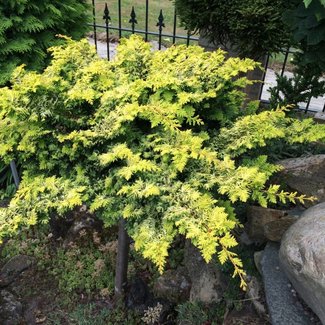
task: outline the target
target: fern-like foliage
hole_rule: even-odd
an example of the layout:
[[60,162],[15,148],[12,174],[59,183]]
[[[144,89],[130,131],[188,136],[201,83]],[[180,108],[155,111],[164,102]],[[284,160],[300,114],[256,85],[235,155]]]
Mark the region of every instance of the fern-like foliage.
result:
[[88,5],[86,0],[28,0],[24,1],[18,0],[6,0],[0,2],[0,85],[4,85],[8,81],[13,70],[17,65],[26,64],[29,69],[41,69],[46,65],[49,58],[46,51],[48,47],[53,46],[61,42],[55,35],[60,33],[68,35],[76,39],[80,39],[86,31],[88,18],[87,13]]
[[242,74],[257,67],[252,60],[226,59],[223,51],[208,53],[197,47],[172,47],[163,52],[152,52],[149,45],[135,36],[119,45],[117,58],[110,62],[98,58],[95,51],[85,40],[78,42],[67,40],[66,44],[50,49],[53,56],[52,64],[41,74],[26,71],[22,66],[16,70],[12,81],[13,87],[0,89],[0,157],[7,162],[14,158],[24,169],[21,187],[11,202],[9,208],[0,210],[0,237],[14,235],[20,227],[32,225],[38,222],[48,222],[51,212],[62,214],[83,202],[108,226],[116,223],[121,216],[127,220],[127,229],[135,242],[135,247],[151,260],[163,271],[171,244],[178,233],[186,236],[198,247],[207,263],[217,253],[221,263],[231,261],[244,286],[241,260],[231,250],[237,243],[231,232],[238,224],[232,208],[233,202],[254,200],[265,207],[271,201],[304,199],[294,194],[283,192],[279,187],[267,185],[269,177],[280,168],[268,162],[266,155],[243,160],[238,158],[255,148],[265,146],[274,139],[295,142],[324,140],[325,125],[314,125],[309,119],[301,121],[286,117],[284,109],[248,115],[241,108],[245,96],[241,90],[249,82]]

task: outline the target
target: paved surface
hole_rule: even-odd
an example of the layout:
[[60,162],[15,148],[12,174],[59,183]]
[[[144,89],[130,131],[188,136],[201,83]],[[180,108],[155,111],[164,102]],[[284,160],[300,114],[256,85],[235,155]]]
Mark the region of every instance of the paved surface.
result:
[[[262,97],[263,100],[268,100],[270,96],[268,89],[276,85],[276,78],[275,71],[271,69],[267,69],[265,80],[265,84],[263,88]],[[324,97],[312,98],[310,103],[309,110],[320,112],[322,111],[325,103],[325,95]],[[99,56],[103,58],[107,58],[107,47],[106,42],[98,41],[97,44],[97,49]],[[116,50],[118,43],[114,42],[114,43],[110,42],[109,45],[110,58],[112,58],[117,54]],[[153,51],[154,50],[158,50],[158,41],[151,41]],[[285,72],[285,75],[291,77],[293,74],[290,72]],[[94,39],[89,37],[89,42],[94,45]],[[301,103],[301,107],[303,110],[306,106],[306,103]],[[162,51],[166,49],[165,47],[162,47]]]
[[[107,58],[107,46],[106,42],[97,41],[97,51],[98,55],[102,58]],[[116,55],[117,51],[116,49],[118,44],[119,43],[111,43],[110,41],[109,46],[110,58],[112,58]],[[89,43],[92,45],[94,45],[94,39],[92,38],[88,38]]]
[[307,316],[303,307],[300,303],[294,296],[292,292],[292,287],[286,276],[280,267],[279,260],[279,243],[273,243],[269,242],[265,248],[261,262],[261,266],[265,291],[265,294],[272,325],[308,325],[313,324]]
[[[107,46],[106,42],[101,41],[97,41],[97,51],[100,57],[105,58],[107,58]],[[109,44],[109,48],[110,58],[112,59],[117,53],[117,49],[118,43],[114,42],[115,43],[111,42]],[[158,42],[156,41],[150,41],[152,48],[153,51],[158,50],[159,46]],[[94,45],[94,39],[92,38],[88,38],[89,43],[93,45]],[[164,50],[167,48],[163,46],[162,47],[161,49]]]
[[[267,69],[267,71],[265,79],[265,83],[263,88],[262,97],[263,100],[267,100],[270,98],[270,94],[268,91],[268,89],[275,86],[276,84],[276,78],[275,71],[271,69]],[[308,109],[314,111],[320,112],[323,110],[325,102],[325,96],[321,97],[311,99],[310,105]],[[285,76],[292,77],[293,73],[286,71],[284,74]],[[306,108],[306,103],[301,103],[301,108],[304,109]]]

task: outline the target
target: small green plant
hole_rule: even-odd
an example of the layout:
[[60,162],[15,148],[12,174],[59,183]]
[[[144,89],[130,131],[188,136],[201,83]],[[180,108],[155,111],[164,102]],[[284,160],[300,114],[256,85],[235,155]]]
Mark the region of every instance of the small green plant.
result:
[[[269,89],[270,95],[270,106],[275,107],[279,105],[291,105],[298,108],[301,103],[307,103],[312,97],[316,98],[323,95],[325,92],[325,83],[322,79],[323,72],[313,65],[312,64],[300,65],[299,61],[293,61],[297,63],[293,71],[293,76],[279,75],[281,74],[276,73],[277,85]],[[301,52],[298,57],[302,57]]]
[[113,293],[114,283],[114,267],[104,254],[96,248],[91,246],[80,248],[71,246],[69,249],[58,249],[53,259],[52,265],[48,268],[48,272],[58,279],[59,285],[61,292],[84,292],[88,293],[96,291],[101,292],[108,296]]
[[144,315],[141,319],[144,323],[145,324],[149,324],[149,325],[158,323],[163,309],[163,306],[158,302],[156,306],[152,307],[148,307],[148,308],[149,309],[145,310]]
[[134,239],[134,248],[155,263],[161,273],[164,269],[168,255],[175,238],[182,235],[191,240],[208,263],[216,253],[221,264],[230,261],[234,266],[234,274],[240,277],[244,286],[242,263],[232,249],[237,243],[231,231],[239,224],[232,206],[237,202],[257,202],[263,206],[280,201],[304,201],[307,197],[283,191],[278,185],[268,185],[268,179],[281,168],[268,162],[267,156],[256,155],[243,160],[242,157],[253,150],[278,140],[287,143],[323,141],[325,137],[325,125],[314,125],[311,119],[301,121],[287,117],[285,108],[256,114],[256,102],[247,110],[241,109],[245,96],[242,91],[250,82],[241,74],[254,69],[258,65],[249,59],[230,58],[226,60],[224,51],[205,52],[199,47],[177,46],[162,52],[152,52],[150,46],[134,35],[120,44],[116,59],[110,62],[100,59],[86,40],[75,42],[68,40],[66,44],[51,49],[54,59],[44,73],[27,72],[21,67],[15,71],[11,88],[0,88],[0,158],[7,162],[14,158],[24,166],[21,185],[7,209],[0,209],[0,238],[15,235],[20,228],[48,222],[52,213],[62,215],[85,203],[107,226],[115,225],[121,216],[126,220],[128,233]]
[[1,252],[1,257],[6,260],[10,259],[12,257],[20,254],[25,255],[31,256],[35,258],[40,269],[44,269],[48,264],[50,260],[51,248],[50,242],[49,238],[47,234],[48,230],[49,230],[47,226],[39,227],[39,229],[31,229],[20,232],[17,237],[12,238],[7,241],[3,248]]
[[220,324],[223,318],[225,311],[225,307],[223,303],[206,305],[202,303],[198,302],[188,302],[178,305],[176,309],[178,313],[177,318],[177,324],[182,325],[198,325],[207,324],[216,325]]
[[66,323],[73,325],[101,325],[105,324],[110,325],[124,324],[131,325],[138,325],[142,324],[141,321],[140,316],[135,313],[136,312],[128,311],[120,307],[112,309],[106,308],[102,308],[100,309],[93,304],[79,304],[72,310],[68,313],[62,312],[52,312],[48,317],[48,325],[60,325]]

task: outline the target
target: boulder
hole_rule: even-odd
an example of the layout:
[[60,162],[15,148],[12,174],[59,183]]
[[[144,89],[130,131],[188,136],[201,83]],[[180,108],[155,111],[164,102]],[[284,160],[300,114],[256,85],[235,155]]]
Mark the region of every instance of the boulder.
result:
[[272,325],[310,325],[312,323],[305,313],[303,306],[292,292],[291,285],[283,270],[280,268],[279,251],[280,244],[269,242],[265,248],[261,262],[261,266],[266,300]]
[[280,219],[272,221],[268,223],[264,226],[264,234],[267,239],[271,241],[273,241],[280,242],[282,238],[283,235],[291,225],[297,221],[297,218],[296,218],[292,216],[287,216]]
[[18,325],[22,323],[22,314],[23,310],[22,305],[14,296],[14,295],[9,292],[5,290],[1,290],[0,293],[0,324],[3,325]]
[[314,121],[317,123],[321,124],[325,124],[325,112],[317,112],[314,116]]
[[256,206],[249,206],[247,213],[247,220],[246,229],[248,234],[250,238],[256,242],[261,243],[265,242],[268,239],[265,237],[264,230],[265,225],[273,221],[279,220],[287,215],[286,211],[267,208]]
[[[325,201],[325,154],[318,155],[314,155],[309,157],[303,157],[283,160],[278,163],[284,168],[279,174],[279,177],[283,183],[287,184],[291,189],[300,193],[306,194],[308,196],[313,196],[317,198],[319,203]],[[312,203],[306,202],[310,206],[316,204],[317,202]]]
[[162,324],[171,325],[170,320],[171,319],[175,318],[173,305],[168,301],[160,298],[156,299],[150,291],[148,286],[144,280],[140,277],[136,277],[129,285],[126,300],[126,304],[127,308],[135,310],[138,314],[143,314],[145,319],[153,319],[150,317],[151,311],[156,315],[155,320],[159,319],[156,323]]
[[285,234],[282,240],[280,252],[280,256],[281,264],[290,280],[299,294],[311,308],[319,317],[325,325],[325,201],[305,211],[302,217],[293,225],[289,229]]
[[242,232],[241,232],[238,238],[239,243],[244,245],[249,246],[255,243],[253,242],[255,241],[251,240],[251,239],[245,230]]
[[2,286],[2,288],[7,286],[11,284],[20,274],[31,266],[34,260],[30,257],[25,255],[18,255],[13,257],[4,265],[0,271],[0,289]]
[[190,297],[191,283],[186,273],[186,270],[182,267],[175,270],[167,270],[164,274],[159,277],[155,283],[154,288],[154,292],[157,297],[166,299],[171,302],[175,303],[179,303],[187,301]]
[[129,288],[128,288],[126,304],[128,308],[137,310],[138,311],[143,312],[147,307],[153,299],[152,293],[151,295],[148,285],[144,282],[143,278],[137,277],[129,284]]
[[190,301],[199,301],[205,303],[219,302],[222,298],[227,285],[226,281],[218,264],[212,262],[206,263],[201,255],[200,251],[195,247],[187,240],[185,247],[184,260],[191,283],[192,284],[190,292]]
[[[248,235],[250,239],[259,244],[264,243],[269,240],[279,242],[285,232],[292,224],[298,220],[304,210],[298,207],[291,210],[280,210],[260,207],[258,206],[250,206],[247,211],[247,219],[246,230]],[[242,239],[245,233],[244,231],[239,240],[244,243]]]

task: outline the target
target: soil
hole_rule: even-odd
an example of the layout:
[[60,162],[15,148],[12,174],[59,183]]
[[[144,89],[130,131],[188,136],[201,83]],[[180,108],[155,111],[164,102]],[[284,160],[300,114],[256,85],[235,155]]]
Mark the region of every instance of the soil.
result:
[[[92,304],[94,307],[94,313],[98,312],[104,308],[109,310],[114,309],[114,301],[109,298],[103,298],[99,296],[88,296],[82,293],[69,297],[59,292],[57,282],[44,271],[39,271],[36,266],[32,266],[31,268],[25,271],[6,289],[12,292],[22,304],[24,309],[23,315],[23,319],[20,325],[32,325],[41,324],[48,325],[59,324],[51,322],[51,314],[60,315],[60,325],[70,325],[69,314],[76,305],[85,304]],[[251,302],[247,301],[242,304],[241,311],[231,310],[226,313],[223,325],[264,325],[268,324],[267,319],[260,317],[255,311]],[[128,325],[128,322],[123,321],[118,323]],[[176,324],[175,321],[169,324]],[[139,324],[144,324],[140,320]]]
[[49,277],[47,273],[38,271],[35,265],[21,274],[19,278],[12,284],[7,289],[15,295],[22,304],[24,308],[23,319],[20,325],[53,324],[47,317],[53,313],[61,315],[60,325],[69,325],[68,316],[71,309],[73,307],[77,304],[88,304],[93,303],[96,307],[101,308],[105,307],[109,309],[113,309],[113,302],[106,299],[95,297],[90,297],[82,293],[76,296],[70,298],[61,294],[58,289],[57,283],[53,278]]
[[223,324],[221,325],[265,325],[270,324],[267,318],[261,317],[257,315],[251,303],[248,303],[244,305],[242,309],[238,311],[236,310],[231,311],[226,318]]
[[[76,292],[69,294],[61,292],[59,288],[58,282],[49,272],[42,270],[34,263],[30,268],[26,270],[17,277],[14,282],[5,289],[13,293],[14,297],[23,305],[23,319],[19,325],[34,325],[38,324],[51,325],[85,325],[92,324],[92,315],[98,319],[103,319],[97,317],[104,309],[110,313],[115,314],[114,319],[110,324],[133,325],[137,324],[141,325],[145,323],[141,319],[142,315],[135,315],[134,310],[129,310],[126,318],[122,311],[122,317],[119,313],[120,308],[115,303],[112,296],[103,296],[98,293],[87,294],[84,292]],[[220,324],[225,325],[264,325],[269,324],[266,315],[262,317],[257,314],[254,308],[251,300],[246,297],[244,292],[236,290],[232,299],[240,303],[225,304],[228,306]],[[151,264],[142,259],[133,255],[133,250],[131,244],[131,256],[133,272],[130,267],[129,274],[133,277],[135,271],[137,277],[139,277],[149,289],[154,277]],[[91,306],[91,314],[85,322],[76,320],[71,321],[71,313],[81,306]],[[167,323],[154,323],[157,325],[176,324],[174,306],[171,312],[169,311],[170,318]],[[48,243],[53,250],[59,243],[59,241],[52,238]],[[115,240],[116,229],[111,230],[114,235],[105,234],[105,238],[109,238],[110,242]],[[0,270],[6,261],[0,259]],[[101,325],[101,321],[95,321],[94,325]],[[132,318],[132,322],[128,321],[128,314]],[[260,300],[263,304],[265,299],[261,296]],[[204,325],[210,325],[215,324],[214,322],[208,323]],[[83,315],[79,315],[79,319],[83,320]],[[107,321],[103,321],[102,325],[107,325]],[[84,242],[87,237],[80,237]]]

